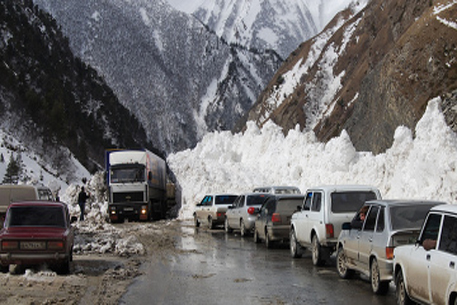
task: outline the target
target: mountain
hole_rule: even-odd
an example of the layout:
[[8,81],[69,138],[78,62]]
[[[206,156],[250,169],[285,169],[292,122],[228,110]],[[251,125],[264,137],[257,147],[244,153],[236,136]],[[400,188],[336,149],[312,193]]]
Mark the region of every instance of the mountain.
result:
[[36,3],[54,16],[69,40],[72,50],[101,74],[124,106],[130,110],[145,128],[148,137],[154,145],[167,153],[192,147],[209,131],[230,129],[243,114],[250,109],[260,93],[283,61],[275,51],[258,51],[227,43],[193,17],[174,9],[164,1],[137,0],[133,1],[112,0],[108,1],[86,0],[77,1],[47,0],[35,0]]
[[351,5],[356,6],[360,9],[366,5],[366,1],[340,0],[293,0],[202,0],[180,1],[168,0],[168,2],[176,8],[191,14],[207,26],[225,41],[260,50],[273,49],[285,58],[304,41],[308,40],[322,30],[327,23],[338,13]]
[[[402,124],[413,129],[425,110],[427,101],[437,96],[451,96],[457,87],[457,24],[455,20],[457,5],[455,1],[442,1],[438,4],[424,0],[407,1],[401,0],[388,2],[373,0],[356,16],[350,8],[338,14],[320,34],[300,45],[282,65],[258,99],[255,105],[239,124],[236,130],[240,129],[248,119],[254,121],[260,126],[271,120],[281,126],[285,132],[296,127],[307,130],[314,130],[319,140],[326,141],[346,130],[350,136],[357,150],[365,150],[379,153],[391,146],[396,128]],[[451,116],[453,108],[446,112]]]
[[[116,147],[146,147],[153,149],[152,145],[147,141],[145,131],[127,109],[121,105],[113,92],[95,70],[88,66],[75,56],[70,49],[68,42],[51,16],[38,9],[31,0],[7,0],[0,3],[0,128],[3,136],[1,144],[7,154],[24,152],[24,147],[33,152],[35,160],[40,159],[41,164],[54,170],[43,168],[43,171],[52,172],[58,175],[65,176],[64,180],[73,180],[75,169],[71,160],[75,157],[87,168],[93,171],[104,164],[104,149]],[[9,137],[22,144],[10,145]],[[7,156],[2,157],[7,161]]]

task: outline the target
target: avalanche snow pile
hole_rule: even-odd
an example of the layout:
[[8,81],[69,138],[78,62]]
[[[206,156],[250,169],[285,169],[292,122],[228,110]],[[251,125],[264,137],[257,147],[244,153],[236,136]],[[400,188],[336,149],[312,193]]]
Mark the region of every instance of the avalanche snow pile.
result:
[[416,127],[415,135],[407,128],[400,125],[395,132],[393,145],[384,153],[376,155],[370,152],[362,152],[356,151],[346,131],[342,132],[340,136],[325,143],[318,142],[313,132],[302,132],[296,128],[284,136],[281,129],[272,123],[267,123],[262,129],[258,129],[254,123],[250,122],[245,134],[232,134],[228,132],[214,132],[206,135],[196,147],[168,156],[168,164],[175,175],[182,189],[182,206],[179,216],[182,220],[191,218],[195,205],[208,193],[223,193],[230,192],[241,193],[250,192],[254,187],[264,185],[296,185],[304,192],[309,187],[325,184],[370,184],[379,188],[384,198],[416,198],[441,200],[453,204],[457,192],[454,186],[457,182],[457,136],[446,124],[440,108],[441,99],[437,98],[430,101],[426,111]]

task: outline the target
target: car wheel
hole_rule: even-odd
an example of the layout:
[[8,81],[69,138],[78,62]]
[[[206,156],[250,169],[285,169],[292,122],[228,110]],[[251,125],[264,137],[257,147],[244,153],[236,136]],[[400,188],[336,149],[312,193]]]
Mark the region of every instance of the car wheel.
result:
[[200,225],[200,221],[199,223],[196,213],[194,216],[194,221],[195,227],[199,227]]
[[336,263],[337,271],[339,276],[344,279],[348,279],[352,277],[354,273],[354,270],[348,268],[346,262],[346,255],[345,255],[343,247],[339,247],[337,252]]
[[260,243],[260,239],[258,235],[258,232],[255,228],[254,230],[254,242],[256,243]]
[[382,295],[387,293],[388,291],[389,285],[389,281],[381,281],[380,278],[380,274],[378,264],[376,259],[373,259],[371,264],[370,273],[370,277],[372,289],[375,294]]
[[296,238],[296,235],[294,229],[291,229],[290,232],[290,248],[291,256],[294,258],[300,258],[302,255],[301,246],[298,242]]
[[3,273],[8,273],[9,271],[9,265],[0,265],[0,272]]
[[212,216],[208,217],[208,228],[210,229],[214,229],[214,225],[212,217],[210,217]]
[[232,233],[233,230],[231,229],[228,223],[228,219],[226,217],[224,223],[224,228],[226,233]]
[[396,284],[396,303],[399,305],[410,305],[414,304],[412,300],[409,297],[407,293],[402,271],[400,270],[396,276],[395,280]]
[[245,221],[241,220],[240,225],[240,235],[243,237],[247,235],[247,234],[244,222]]
[[325,260],[321,257],[323,256],[321,246],[318,239],[317,235],[313,235],[312,240],[312,259],[313,265],[318,266],[322,266],[325,264]]
[[266,231],[265,236],[265,244],[266,248],[271,249],[273,245],[273,244],[270,238],[268,231]]
[[58,266],[56,271],[57,271],[58,274],[63,275],[68,275],[70,272],[70,259],[67,259],[67,260]]

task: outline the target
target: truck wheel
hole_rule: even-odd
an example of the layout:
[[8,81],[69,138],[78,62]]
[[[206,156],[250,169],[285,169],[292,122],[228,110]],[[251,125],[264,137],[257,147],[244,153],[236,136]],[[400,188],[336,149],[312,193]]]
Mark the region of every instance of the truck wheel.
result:
[[224,223],[224,228],[226,233],[232,233],[233,231],[233,229],[231,229],[228,223],[228,219],[226,217]]
[[376,259],[373,259],[371,264],[370,273],[370,277],[372,289],[375,294],[382,295],[386,294],[388,291],[389,285],[389,281],[381,281],[380,278],[380,274],[378,264]]
[[211,216],[209,216],[208,219],[208,228],[210,229],[214,229],[215,226],[214,225],[213,220]]
[[195,227],[199,227],[200,225],[200,221],[199,223],[196,213],[194,216],[194,221]]
[[412,300],[410,299],[406,290],[406,287],[401,269],[397,274],[395,278],[396,284],[396,300],[398,305],[410,305],[414,304]]
[[323,259],[323,255],[321,246],[317,237],[317,235],[313,235],[312,240],[312,259],[313,265],[318,266],[322,266],[325,264],[325,260]]
[[293,227],[290,231],[290,251],[292,258],[300,258],[302,255],[302,250],[301,246],[298,242],[296,238],[296,235],[294,230]]
[[352,277],[354,273],[354,270],[348,268],[346,262],[346,256],[344,252],[344,250],[342,246],[341,245],[338,249],[337,253],[336,262],[337,271],[339,276],[344,279],[348,279]]

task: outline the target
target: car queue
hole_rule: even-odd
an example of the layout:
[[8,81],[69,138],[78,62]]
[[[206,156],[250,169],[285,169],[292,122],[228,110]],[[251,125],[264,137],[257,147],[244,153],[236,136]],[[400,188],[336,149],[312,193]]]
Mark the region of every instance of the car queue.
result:
[[[238,195],[233,204],[228,206],[224,218],[223,227],[227,234],[237,229],[242,237],[251,235],[256,243],[263,241],[268,249],[276,242],[289,243],[290,254],[294,258],[301,257],[305,249],[310,251],[313,264],[319,266],[325,265],[333,254],[336,259],[336,270],[341,279],[350,279],[355,273],[364,274],[369,280],[374,294],[387,294],[391,281],[395,282],[397,304],[413,304],[417,302],[428,304],[457,304],[457,207],[439,201],[421,200],[383,200],[378,189],[372,186],[352,185],[334,185],[311,188],[301,195],[294,187],[268,187],[256,188],[255,192]],[[195,216],[200,208],[197,204]]]

